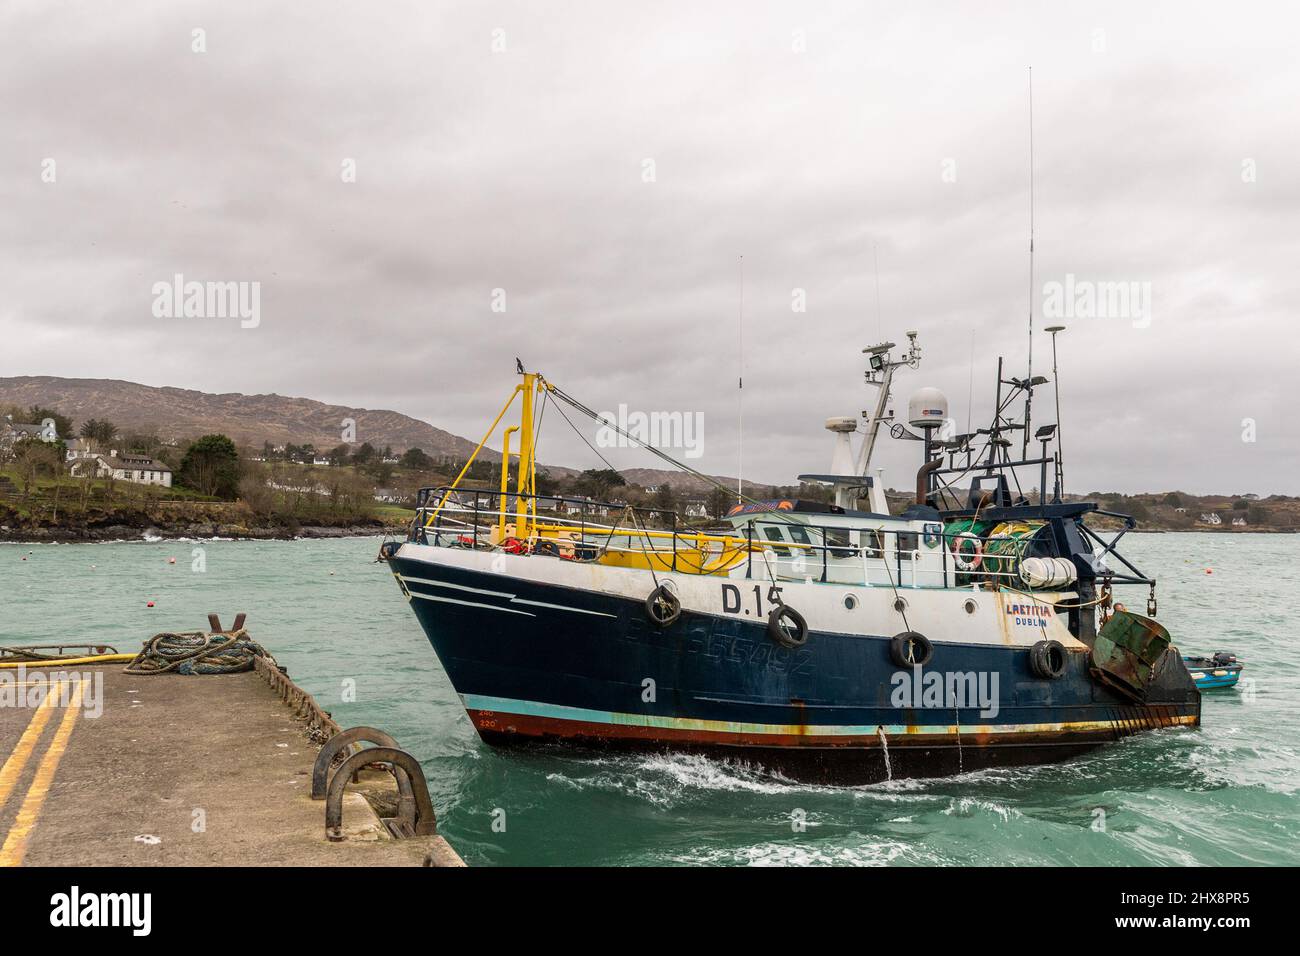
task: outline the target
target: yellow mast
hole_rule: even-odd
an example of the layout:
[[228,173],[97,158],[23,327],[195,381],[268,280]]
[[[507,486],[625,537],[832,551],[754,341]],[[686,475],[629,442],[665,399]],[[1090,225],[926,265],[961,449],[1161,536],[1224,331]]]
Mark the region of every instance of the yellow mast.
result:
[[517,385],[510,396],[457,476],[432,512],[425,521],[425,527],[432,526],[451,495],[451,490],[457,487],[462,479],[469,470],[477,456],[493,433],[497,425],[502,419],[522,387]]
[[450,496],[453,489],[457,488],[517,396],[523,395],[520,425],[507,427],[503,433],[503,455],[499,488],[500,503],[499,536],[505,537],[507,499],[509,494],[510,435],[519,431],[521,440],[515,486],[516,496],[516,523],[515,536],[525,540],[530,533],[530,520],[536,518],[536,439],[534,425],[534,395],[552,387],[540,374],[525,372],[520,364],[519,371],[525,381],[513,389],[508,399],[461,470],[425,522],[426,527],[433,525]]
[[538,374],[523,372],[524,383],[519,387],[522,394],[519,459],[516,482],[516,536],[523,540],[527,539],[529,532],[528,522],[530,509],[536,506],[531,497],[532,493],[532,477],[531,460],[534,453],[533,412],[533,400],[538,378]]
[[512,434],[519,431],[519,426],[511,426],[504,430],[503,445],[503,458],[501,467],[499,509],[500,513],[498,525],[499,532],[498,539],[504,539],[507,519],[506,511],[507,507],[509,486],[510,444]]

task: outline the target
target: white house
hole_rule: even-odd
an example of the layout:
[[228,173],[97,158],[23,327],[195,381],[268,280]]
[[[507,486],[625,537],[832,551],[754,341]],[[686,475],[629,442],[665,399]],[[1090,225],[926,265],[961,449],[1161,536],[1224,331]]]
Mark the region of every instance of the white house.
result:
[[1222,521],[1219,515],[1215,512],[1209,512],[1207,513],[1202,513],[1199,520],[1204,523],[1214,526],[1222,524]]
[[14,422],[11,416],[5,416],[0,422],[0,449],[6,450],[11,449],[16,442],[26,439],[37,439],[48,442],[55,442],[53,420],[49,419],[42,423],[24,423]]
[[82,477],[89,475],[100,478],[111,478],[136,483],[158,485],[171,488],[173,473],[167,465],[148,456],[129,454],[119,455],[115,448],[107,455],[97,453],[83,454],[70,462],[69,471],[73,476]]
[[1247,526],[1247,518],[1238,516],[1240,517],[1234,517],[1231,524],[1235,527],[1243,527]]
[[682,511],[687,517],[698,518],[705,518],[709,517],[707,502],[706,498],[690,497],[682,500],[681,505]]
[[65,459],[69,463],[81,458],[88,457],[94,454],[94,448],[88,440],[80,438],[64,439],[65,450],[66,448]]

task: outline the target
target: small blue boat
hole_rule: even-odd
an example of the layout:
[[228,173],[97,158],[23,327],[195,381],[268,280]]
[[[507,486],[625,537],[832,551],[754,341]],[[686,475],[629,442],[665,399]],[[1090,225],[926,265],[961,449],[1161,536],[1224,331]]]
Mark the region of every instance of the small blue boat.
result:
[[1189,671],[1197,687],[1202,690],[1231,687],[1236,685],[1244,665],[1235,655],[1224,652],[1216,652],[1212,657],[1184,656],[1183,660]]

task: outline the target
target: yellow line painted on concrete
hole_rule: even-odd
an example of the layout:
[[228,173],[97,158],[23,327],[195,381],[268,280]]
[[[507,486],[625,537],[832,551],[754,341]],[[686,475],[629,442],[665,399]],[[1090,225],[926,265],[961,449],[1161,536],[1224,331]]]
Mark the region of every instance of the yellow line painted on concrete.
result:
[[101,655],[20,662],[12,662],[0,663],[0,668],[9,669],[25,668],[54,667],[76,664],[102,664],[134,660],[137,654],[107,654]]
[[77,681],[70,700],[52,741],[42,758],[12,827],[0,849],[0,867],[13,867],[21,865],[31,832],[34,827],[62,756],[81,711],[81,700],[85,682]]
[[55,686],[36,709],[27,727],[2,767],[0,767],[0,810],[4,807],[49,719],[59,690]]

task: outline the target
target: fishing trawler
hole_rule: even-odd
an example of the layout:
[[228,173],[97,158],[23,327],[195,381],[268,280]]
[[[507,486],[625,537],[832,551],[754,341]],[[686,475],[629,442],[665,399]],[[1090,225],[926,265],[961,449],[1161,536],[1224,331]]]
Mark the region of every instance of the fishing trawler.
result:
[[[1088,502],[1063,500],[1059,423],[1031,430],[1032,396],[1048,379],[1005,377],[1000,359],[992,421],[971,434],[954,434],[943,393],[927,387],[911,396],[906,421],[896,420],[890,405],[894,372],[919,366],[921,351],[913,331],[904,350],[889,342],[865,349],[875,410],[826,422],[835,439],[831,471],[799,476],[825,495],[761,501],[741,495],[724,522],[712,527],[686,526],[678,516],[614,503],[536,494],[537,421],[550,403],[618,429],[544,376],[517,366],[521,381],[452,485],[423,489],[406,539],[380,549],[482,739],[492,745],[564,743],[590,747],[690,751],[739,760],[797,779],[857,783],[1063,760],[1147,729],[1199,726],[1201,697],[1167,630],[1156,621],[1156,584],[1115,549],[1135,521]],[[872,451],[882,428],[921,450],[912,501],[891,514],[880,472],[871,474]],[[503,429],[499,488],[465,488],[463,477],[517,401],[520,423]],[[1119,585],[1148,588],[1146,614],[1130,611],[1112,595]],[[651,446],[643,448],[702,480],[713,481]],[[1036,495],[1020,486],[1026,468],[1038,479]]]

